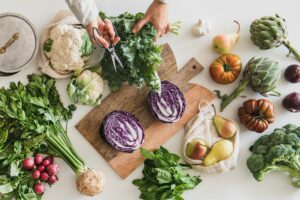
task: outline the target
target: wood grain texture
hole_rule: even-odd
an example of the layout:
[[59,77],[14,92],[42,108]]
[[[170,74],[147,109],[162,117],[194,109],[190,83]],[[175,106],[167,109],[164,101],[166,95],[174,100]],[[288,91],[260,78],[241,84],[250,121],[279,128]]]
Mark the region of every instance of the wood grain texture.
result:
[[[102,101],[101,105],[96,107],[81,120],[76,126],[79,131],[92,145],[117,172],[122,178],[127,177],[136,167],[142,163],[143,159],[138,151],[130,154],[121,152],[114,149],[103,140],[100,136],[99,131],[102,120],[107,114],[115,110],[123,110],[131,113],[137,117],[145,130],[145,139],[144,146],[153,149],[163,144],[182,127],[184,126],[182,119],[176,123],[170,124],[164,124],[155,120],[149,110],[147,104],[148,89],[145,87],[139,89],[126,85],[124,85],[121,89],[116,92],[112,93]],[[197,112],[192,105],[197,104],[201,99],[210,101],[213,97],[212,92],[200,86],[195,86],[192,84],[187,84],[188,81],[204,69],[203,68],[196,59],[192,58],[178,73],[177,69],[176,60],[172,51],[169,45],[165,44],[162,52],[163,62],[158,71],[161,80],[167,80],[175,84],[181,89],[183,93],[189,92],[188,98],[192,97],[190,90],[194,92],[197,98],[187,99],[185,100],[189,102],[186,111],[184,115],[191,116],[186,113],[192,113]],[[158,130],[165,131],[164,134],[155,134]],[[190,117],[183,117],[183,119],[187,119]]]

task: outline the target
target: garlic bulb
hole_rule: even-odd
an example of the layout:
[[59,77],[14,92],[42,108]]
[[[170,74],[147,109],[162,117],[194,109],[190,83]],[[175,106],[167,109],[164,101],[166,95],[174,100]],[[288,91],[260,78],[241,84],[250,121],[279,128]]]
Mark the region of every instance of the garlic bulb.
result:
[[[233,169],[237,166],[237,162],[239,150],[239,128],[235,135],[228,141],[231,141],[233,145],[233,152],[229,157],[214,164],[213,165],[205,166],[203,160],[206,160],[202,157],[207,155],[212,149],[214,144],[215,144],[225,139],[220,137],[213,123],[213,119],[215,112],[213,106],[205,101],[199,103],[199,113],[191,120],[187,123],[185,131],[186,133],[184,138],[183,147],[183,157],[185,161],[189,164],[191,164],[193,168],[203,173],[210,174],[221,173],[229,171]],[[191,148],[197,151],[192,152]],[[201,155],[202,159],[198,159]],[[198,142],[200,145],[196,146]]]
[[208,34],[211,30],[211,26],[210,22],[204,19],[198,19],[198,20],[194,25],[192,28],[192,34],[197,37],[200,37]]

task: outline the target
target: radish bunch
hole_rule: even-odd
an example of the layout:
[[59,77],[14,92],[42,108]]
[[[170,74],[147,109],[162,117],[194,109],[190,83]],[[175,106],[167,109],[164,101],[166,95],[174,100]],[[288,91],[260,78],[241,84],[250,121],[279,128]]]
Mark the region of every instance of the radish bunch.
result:
[[29,171],[32,171],[32,178],[37,181],[36,182],[33,187],[35,192],[40,195],[44,193],[44,187],[42,183],[43,182],[47,183],[51,185],[57,182],[58,180],[57,174],[59,170],[59,166],[55,163],[54,164],[54,160],[53,156],[48,156],[44,158],[41,154],[36,154],[34,158],[30,157],[28,157],[24,159],[22,164],[22,168]]

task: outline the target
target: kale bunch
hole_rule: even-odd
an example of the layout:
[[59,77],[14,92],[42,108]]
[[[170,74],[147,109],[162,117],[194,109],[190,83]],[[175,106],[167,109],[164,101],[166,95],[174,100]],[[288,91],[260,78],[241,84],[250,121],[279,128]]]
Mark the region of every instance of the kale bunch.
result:
[[281,171],[289,173],[292,180],[292,184],[296,187],[300,187],[300,127],[292,124],[288,124],[282,128],[275,129],[273,133],[269,135],[265,135],[259,138],[249,149],[254,153],[247,159],[247,165],[254,177],[258,181],[262,181],[266,174],[272,171]]
[[154,39],[156,36],[156,29],[149,23],[144,26],[138,33],[134,34],[131,31],[134,25],[142,18],[143,14],[139,13],[134,15],[127,12],[116,17],[107,17],[104,13],[100,13],[101,19],[109,18],[112,22],[121,40],[115,47],[116,54],[118,55],[124,67],[124,69],[117,64],[117,71],[114,69],[110,53],[106,51],[104,57],[101,61],[103,79],[108,80],[108,84],[112,91],[116,91],[122,86],[123,82],[127,82],[130,86],[134,84],[138,87],[142,87],[144,83],[150,90],[159,92],[161,87],[160,82],[161,82],[156,70],[160,65],[162,61],[161,55],[162,51],[162,47],[154,43]]

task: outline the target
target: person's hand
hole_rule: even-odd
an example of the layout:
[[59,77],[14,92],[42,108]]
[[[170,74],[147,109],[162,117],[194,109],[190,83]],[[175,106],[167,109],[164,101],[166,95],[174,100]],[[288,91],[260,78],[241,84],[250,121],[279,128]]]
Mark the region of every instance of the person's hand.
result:
[[142,29],[143,26],[149,22],[153,24],[157,31],[157,37],[160,37],[164,35],[169,32],[171,28],[170,25],[168,13],[168,5],[160,2],[158,0],[154,0],[152,4],[149,7],[142,19],[133,27],[132,32],[135,33]]
[[113,28],[112,24],[110,20],[106,19],[103,22],[99,16],[98,18],[94,20],[86,26],[86,29],[93,44],[97,45],[97,44],[94,38],[94,32],[93,28],[96,27],[103,37],[102,38],[99,34],[95,33],[95,37],[98,42],[105,48],[107,48],[110,46],[110,42],[111,40],[114,46],[116,44],[119,42],[120,38],[118,37],[116,37],[115,32]]

